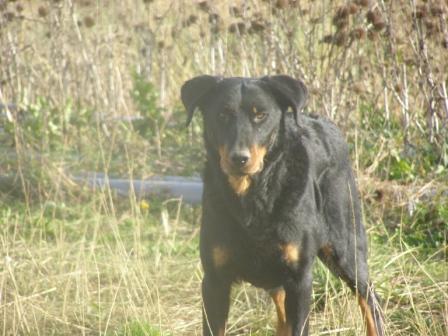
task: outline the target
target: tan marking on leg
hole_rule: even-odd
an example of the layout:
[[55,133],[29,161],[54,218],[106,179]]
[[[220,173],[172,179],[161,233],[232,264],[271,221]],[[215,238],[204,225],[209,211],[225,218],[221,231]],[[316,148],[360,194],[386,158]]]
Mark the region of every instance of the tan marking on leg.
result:
[[294,265],[298,263],[300,258],[300,253],[298,245],[294,243],[285,243],[287,244],[282,244],[280,245],[280,249],[282,253],[282,257],[283,259],[287,264]]
[[216,246],[212,248],[212,254],[213,264],[216,268],[220,268],[224,266],[228,261],[230,256],[228,249],[224,247],[220,246]]
[[271,292],[271,296],[275,304],[277,312],[278,320],[279,323],[286,323],[285,299],[285,291],[283,288],[276,290],[273,292]]
[[369,306],[365,299],[361,295],[357,295],[359,306],[360,304],[361,311],[365,321],[367,329],[367,336],[376,336],[378,335],[376,330],[374,318],[373,317]]
[[225,336],[225,327],[221,327],[218,331],[216,335],[217,336]]
[[327,258],[331,257],[333,254],[333,248],[331,244],[329,243],[324,245],[323,245],[320,250],[322,251],[323,255]]
[[287,321],[286,317],[285,302],[285,292],[283,288],[282,288],[270,293],[273,300],[275,304],[278,318],[276,332],[276,336],[292,336],[292,330],[291,326]]

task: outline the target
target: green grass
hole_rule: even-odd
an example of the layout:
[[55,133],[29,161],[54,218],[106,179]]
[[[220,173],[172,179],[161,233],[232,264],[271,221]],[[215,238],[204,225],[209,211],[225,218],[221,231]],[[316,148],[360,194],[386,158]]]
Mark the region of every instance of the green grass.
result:
[[[200,282],[202,273],[198,253],[198,226],[191,224],[199,217],[198,209],[183,205],[179,214],[177,206],[171,207],[155,202],[146,213],[141,210],[138,203],[121,199],[107,199],[100,193],[81,205],[52,204],[24,209],[22,203],[10,202],[0,208],[0,221],[3,255],[0,292],[3,299],[1,307],[5,334],[52,334],[161,335],[189,335],[200,334],[201,318]],[[384,300],[384,310],[387,320],[388,335],[444,335],[444,313],[448,284],[442,258],[444,246],[431,250],[434,255],[428,255],[428,251],[407,246],[398,234],[386,235],[372,223],[368,223],[371,245],[370,270],[377,289]],[[314,272],[314,303],[310,320],[313,334],[331,334],[340,329],[340,335],[357,335],[362,328],[362,319],[355,300],[344,284],[333,276],[318,262]],[[230,334],[273,335],[275,320],[274,308],[267,294],[248,285],[235,286],[228,329]],[[160,222],[162,211],[169,214],[170,232],[166,233]]]
[[111,333],[111,335],[124,336],[164,336],[162,335],[168,336],[172,334],[161,332],[159,329],[152,326],[147,323],[136,321],[126,324],[122,329],[122,331]]

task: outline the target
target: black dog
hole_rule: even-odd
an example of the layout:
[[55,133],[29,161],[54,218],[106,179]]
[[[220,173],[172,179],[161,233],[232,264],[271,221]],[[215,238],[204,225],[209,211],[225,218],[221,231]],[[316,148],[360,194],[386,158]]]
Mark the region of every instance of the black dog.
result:
[[283,75],[257,78],[226,78],[210,76],[199,76],[188,81],[182,86],[181,96],[188,113],[188,126],[197,107],[202,111],[204,122],[204,135],[207,159],[205,167],[200,252],[205,275],[202,284],[203,304],[203,335],[224,335],[229,306],[229,296],[232,283],[243,280],[270,291],[276,305],[278,316],[277,335],[308,335],[309,310],[312,286],[312,266],[316,255],[336,275],[344,280],[357,296],[366,324],[368,336],[383,336],[382,319],[376,296],[368,281],[366,236],[361,220],[359,197],[350,164],[347,146],[342,135],[335,125],[320,118],[301,113],[307,99],[307,89],[301,81]]

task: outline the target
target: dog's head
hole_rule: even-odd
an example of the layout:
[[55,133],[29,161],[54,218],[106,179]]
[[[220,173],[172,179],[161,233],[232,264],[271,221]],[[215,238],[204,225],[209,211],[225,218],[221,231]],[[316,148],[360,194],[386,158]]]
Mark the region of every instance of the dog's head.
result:
[[229,177],[229,181],[237,194],[244,194],[248,189],[250,182],[250,177],[263,169],[264,158],[271,142],[279,129],[282,117],[290,108],[293,112],[297,121],[299,113],[305,105],[307,98],[307,91],[305,85],[300,81],[284,75],[270,76],[259,78],[242,78],[238,77],[226,78],[205,75],[193,78],[182,85],[181,94],[182,101],[188,111],[187,126],[191,121],[195,109],[199,108],[203,115],[204,121],[204,132],[206,144],[219,153],[221,170]]

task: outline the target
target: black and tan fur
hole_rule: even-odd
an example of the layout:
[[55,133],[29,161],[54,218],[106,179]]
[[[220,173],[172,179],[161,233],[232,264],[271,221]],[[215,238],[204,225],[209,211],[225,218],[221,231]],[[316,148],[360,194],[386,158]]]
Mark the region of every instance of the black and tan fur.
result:
[[367,262],[367,240],[361,218],[359,196],[350,164],[348,150],[343,136],[334,124],[322,118],[305,115],[301,112],[307,100],[307,90],[302,82],[287,76],[281,75],[258,78],[226,78],[211,76],[198,76],[183,84],[181,96],[188,113],[188,124],[196,107],[203,113],[206,156],[204,176],[203,211],[200,241],[200,251],[204,272],[202,291],[204,307],[203,335],[224,335],[230,302],[231,284],[243,280],[268,290],[276,306],[278,317],[277,336],[308,335],[308,327],[312,279],[312,268],[316,255],[337,276],[343,279],[357,296],[365,320],[368,336],[383,336],[383,330],[381,314],[377,302],[377,297],[369,282]]

